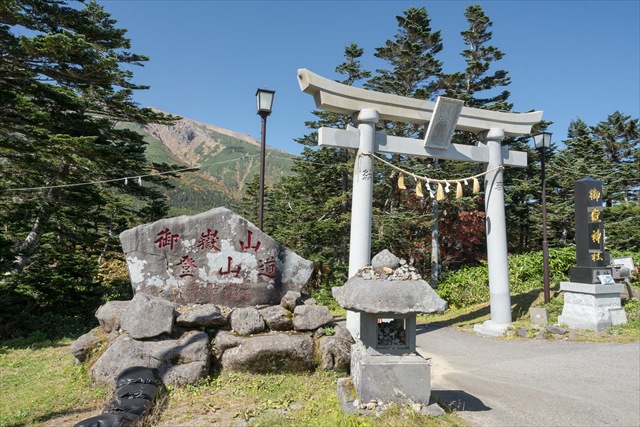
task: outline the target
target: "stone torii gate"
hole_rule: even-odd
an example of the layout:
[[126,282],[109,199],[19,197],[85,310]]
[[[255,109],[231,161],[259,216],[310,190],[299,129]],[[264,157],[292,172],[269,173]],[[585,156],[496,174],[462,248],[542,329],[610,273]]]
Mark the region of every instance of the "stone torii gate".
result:
[[[485,188],[485,206],[491,319],[474,328],[480,334],[501,336],[512,321],[511,310],[504,200],[503,166],[525,167],[528,162],[526,152],[510,151],[500,145],[505,136],[519,136],[529,134],[533,125],[542,119],[542,111],[521,114],[498,112],[457,106],[455,100],[443,104],[438,113],[434,102],[409,98],[351,87],[319,76],[305,69],[300,69],[297,74],[301,90],[313,96],[317,108],[343,114],[353,114],[359,127],[347,129],[319,128],[319,145],[358,150],[358,154],[354,167],[351,229],[350,236],[349,271],[350,278],[371,261],[372,198],[373,190],[373,153],[379,152],[421,157],[486,163]],[[433,121],[435,126],[430,126],[424,141],[408,138],[389,136],[382,132],[375,132],[375,125],[380,120],[385,120],[426,125]],[[479,142],[474,146],[449,143],[454,130],[470,131],[478,135]],[[355,335],[359,329],[359,313],[347,312],[347,328]]]

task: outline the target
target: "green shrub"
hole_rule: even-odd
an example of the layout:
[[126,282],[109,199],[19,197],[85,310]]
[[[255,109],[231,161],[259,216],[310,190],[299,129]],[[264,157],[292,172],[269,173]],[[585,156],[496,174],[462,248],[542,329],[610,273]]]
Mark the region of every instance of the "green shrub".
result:
[[451,308],[460,308],[484,302],[489,300],[488,267],[486,261],[483,261],[480,266],[466,267],[451,273],[447,274],[437,287],[437,292],[442,298],[448,302]]
[[[437,291],[440,296],[447,301],[452,308],[461,308],[489,301],[488,267],[486,262],[482,262],[479,266],[467,267],[447,274],[438,286]],[[542,253],[541,251],[509,256],[509,272],[511,289],[511,293],[522,293],[543,288],[543,276]],[[569,268],[575,264],[575,247],[566,247],[564,248],[550,248],[549,254],[550,287],[558,286],[559,282],[568,280]],[[612,251],[613,257],[632,256],[637,266],[640,259],[640,253],[622,253],[618,251]],[[637,276],[633,279],[637,281]]]

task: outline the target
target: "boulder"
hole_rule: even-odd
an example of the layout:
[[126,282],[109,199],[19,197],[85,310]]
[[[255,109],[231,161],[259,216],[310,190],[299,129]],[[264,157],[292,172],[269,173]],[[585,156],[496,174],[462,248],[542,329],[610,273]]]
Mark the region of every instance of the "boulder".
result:
[[276,305],[289,290],[303,291],[313,271],[313,263],[304,259],[278,243],[250,222],[226,208],[220,207],[197,215],[170,218],[139,226],[121,233],[120,238],[125,255],[134,293],[143,292],[182,304],[187,303],[209,303],[234,307],[246,307],[264,304]]
[[99,307],[95,315],[101,327],[108,333],[115,330],[116,331],[120,329],[120,323],[122,314],[123,314],[130,302],[130,301],[115,301],[109,301]]
[[295,330],[300,331],[312,331],[332,321],[333,317],[327,307],[315,305],[301,305],[296,307],[294,311],[293,324]]
[[180,326],[197,328],[200,327],[215,327],[224,326],[228,324],[227,318],[221,314],[220,309],[216,306],[212,304],[198,304],[184,312],[176,319],[176,323]]
[[350,365],[351,342],[334,335],[335,336],[324,336],[319,341],[318,350],[320,357],[320,369],[325,370],[342,370],[346,371]]
[[81,336],[72,343],[70,348],[71,352],[78,362],[84,362],[92,351],[93,350],[101,345],[106,338],[106,334],[102,327],[96,327],[85,334]]
[[166,385],[179,386],[194,382],[209,375],[210,356],[208,335],[204,332],[191,331],[186,333],[178,339],[159,339],[151,341],[139,341],[127,335],[120,335],[91,368],[90,375],[93,380],[115,386],[117,376],[126,369],[134,367],[144,367],[157,370],[162,382]]
[[334,329],[334,335],[342,340],[349,342],[351,344],[355,343],[355,341],[353,337],[348,329],[339,325],[335,325],[333,329]]
[[281,306],[270,306],[258,311],[271,331],[288,331],[293,329],[292,317],[292,313],[283,307]]
[[[241,337],[229,338],[230,333],[226,331],[220,331],[213,342],[217,353],[221,353],[219,359],[224,369],[262,373],[273,372],[296,372],[313,370],[315,365],[314,360],[314,347],[312,338],[308,334],[300,333],[275,333],[265,334],[248,337]],[[234,340],[238,344],[235,346],[221,350]]]
[[241,345],[243,338],[246,338],[238,335],[232,332],[228,331],[221,330],[217,332],[215,338],[211,341],[212,350],[216,356],[220,356],[228,349]]
[[317,301],[313,298],[309,296],[306,298],[303,297],[303,304],[308,305],[317,305]]
[[389,251],[385,249],[373,257],[371,261],[371,266],[376,273],[381,274],[389,274],[400,266],[400,259]]
[[152,338],[163,334],[167,334],[171,333],[174,323],[174,306],[169,301],[142,293],[137,293],[133,298],[122,315],[121,324],[121,328],[130,334],[133,339],[141,339]]
[[265,328],[265,323],[258,310],[254,307],[248,307],[244,308],[236,308],[231,314],[231,322],[230,322],[232,330],[238,334],[243,335],[249,335],[262,332]]
[[293,312],[296,306],[302,304],[301,293],[296,291],[288,291],[281,300],[280,305],[284,308],[291,312]]

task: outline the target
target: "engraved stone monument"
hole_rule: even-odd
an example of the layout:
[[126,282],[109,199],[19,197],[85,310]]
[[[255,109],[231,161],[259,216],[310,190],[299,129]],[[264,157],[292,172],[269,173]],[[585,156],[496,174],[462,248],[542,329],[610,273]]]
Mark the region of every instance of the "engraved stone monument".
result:
[[302,291],[313,271],[313,264],[276,242],[250,222],[226,208],[220,207],[197,215],[170,218],[139,226],[121,233],[120,238],[126,258],[134,293],[142,292],[179,303],[218,304],[231,307],[245,307],[266,304],[278,304],[287,291]]
[[604,246],[603,202],[602,182],[591,178],[585,178],[575,182],[576,265],[570,268],[570,282],[560,282],[560,288],[564,293],[564,304],[562,314],[558,317],[558,321],[574,328],[581,329],[602,330],[616,324],[626,323],[626,316],[621,304],[620,293],[623,289],[623,285],[615,283],[612,278],[612,269],[606,266],[608,262]]

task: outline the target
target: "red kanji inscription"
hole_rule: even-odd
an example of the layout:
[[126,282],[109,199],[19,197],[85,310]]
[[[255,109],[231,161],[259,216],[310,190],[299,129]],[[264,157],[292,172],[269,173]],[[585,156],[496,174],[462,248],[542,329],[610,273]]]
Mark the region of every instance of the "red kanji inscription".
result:
[[202,250],[208,250],[212,249],[217,252],[221,252],[217,245],[218,239],[217,235],[219,230],[215,230],[213,234],[209,228],[206,233],[201,233],[201,237],[200,241],[198,245]]
[[193,272],[197,267],[195,264],[193,259],[186,255],[185,256],[181,258],[180,262],[177,265],[181,267],[181,272],[183,273],[178,276],[182,278],[189,276],[189,277],[193,277]]
[[267,277],[271,279],[275,279],[277,274],[275,257],[271,256],[265,260],[260,260],[258,265],[259,271],[258,275]]
[[250,249],[254,249],[257,252],[262,242],[258,241],[253,247],[252,244],[252,231],[248,230],[247,231],[247,235],[248,235],[247,239],[247,243],[245,245],[245,242],[241,241],[240,242],[242,250],[246,251],[246,250]]
[[223,272],[222,268],[219,269],[219,274],[222,275],[234,274],[236,278],[237,277],[241,277],[240,276],[241,269],[239,265],[235,270],[232,270],[231,268],[233,260],[232,257],[228,257],[228,266],[227,271]]
[[169,247],[173,251],[174,245],[179,239],[179,234],[172,234],[168,227],[166,229],[158,233],[159,238],[153,242],[156,244],[158,244],[159,248]]

